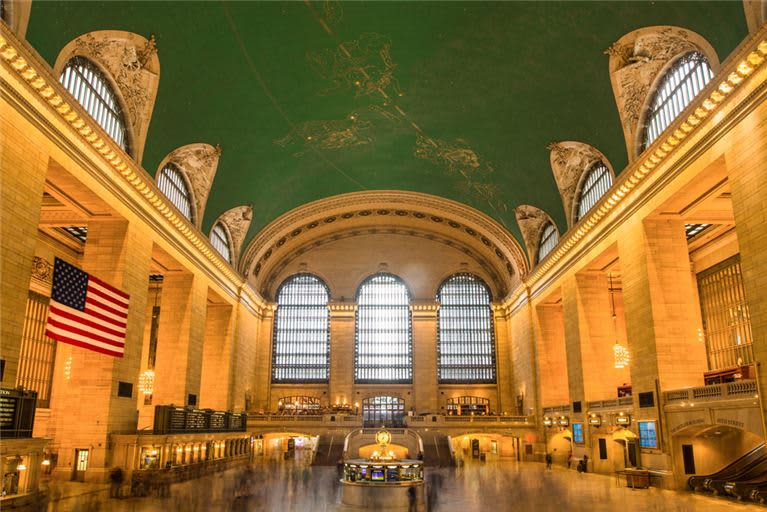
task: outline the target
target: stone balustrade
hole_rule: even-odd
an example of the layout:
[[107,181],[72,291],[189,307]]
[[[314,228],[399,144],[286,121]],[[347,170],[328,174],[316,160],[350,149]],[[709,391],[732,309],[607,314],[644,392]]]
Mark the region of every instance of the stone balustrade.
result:
[[702,402],[754,398],[757,394],[756,380],[739,380],[733,382],[674,390],[667,391],[663,393],[666,404],[673,405],[685,402]]

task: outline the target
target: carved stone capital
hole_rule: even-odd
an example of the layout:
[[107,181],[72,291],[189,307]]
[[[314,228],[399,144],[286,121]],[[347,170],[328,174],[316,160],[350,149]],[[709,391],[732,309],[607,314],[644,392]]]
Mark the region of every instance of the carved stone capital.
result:
[[32,270],[32,278],[48,283],[52,283],[52,279],[53,267],[51,263],[44,258],[37,256],[33,257]]

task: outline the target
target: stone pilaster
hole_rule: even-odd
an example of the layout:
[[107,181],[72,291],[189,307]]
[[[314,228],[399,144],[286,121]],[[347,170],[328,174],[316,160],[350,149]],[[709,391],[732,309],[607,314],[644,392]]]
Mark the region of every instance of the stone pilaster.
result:
[[[124,358],[116,358],[77,347],[59,344],[60,353],[57,357],[51,407],[52,418],[56,418],[56,448],[59,456],[58,471],[66,478],[72,470],[75,449],[90,449],[86,481],[103,481],[112,462],[107,459],[108,433],[136,430],[137,423],[138,379],[146,314],[147,286],[152,247],[151,241],[132,225],[123,220],[89,221],[88,236],[82,263],[84,270],[122,290],[130,295]],[[133,384],[132,397],[119,397],[117,393],[119,382]]]
[[750,315],[755,357],[759,374],[761,404],[767,414],[767,373],[764,366],[767,362],[767,196],[764,192],[767,188],[767,103],[763,103],[739,123],[728,136],[725,157],[732,194],[732,201],[740,250],[744,287]]
[[155,392],[153,398],[153,405],[186,405],[189,394],[197,395],[199,406],[203,347],[203,339],[205,334],[207,286],[203,280],[188,272],[166,273],[163,284],[155,368]]
[[422,301],[412,305],[413,365],[413,401],[416,412],[426,411],[437,412],[440,408],[438,392],[437,357],[437,337],[438,305],[433,302]]
[[[276,306],[265,307],[263,318],[259,323],[257,336],[255,374],[255,408],[269,410],[271,378],[272,338]],[[276,409],[276,404],[273,404],[271,411]]]
[[330,344],[330,378],[328,399],[330,403],[342,403],[346,402],[352,404],[356,402],[361,403],[354,395],[354,361],[355,317],[356,305],[349,303],[334,303],[330,303]]
[[227,304],[209,304],[207,307],[201,378],[201,389],[205,391],[200,400],[200,407],[227,410],[231,408],[231,395],[233,375],[234,337],[234,318],[232,306]]
[[49,159],[44,140],[37,140],[38,132],[22,132],[14,127],[20,124],[10,117],[13,113],[10,108],[2,108],[0,112],[0,149],[0,189],[3,193],[0,209],[0,277],[1,286],[0,299],[0,357],[4,362],[2,387],[15,387],[25,308],[28,293],[41,209],[44,185]]
[[496,358],[496,371],[498,395],[498,411],[511,414],[515,414],[517,405],[515,391],[513,385],[514,376],[511,361],[511,341],[509,335],[509,328],[506,314],[503,308],[499,307],[493,307],[493,315],[495,334]]

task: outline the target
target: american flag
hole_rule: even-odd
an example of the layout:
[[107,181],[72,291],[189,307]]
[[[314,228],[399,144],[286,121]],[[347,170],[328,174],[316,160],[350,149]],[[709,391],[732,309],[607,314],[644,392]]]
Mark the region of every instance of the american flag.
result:
[[51,301],[46,329],[46,335],[58,341],[117,357],[123,357],[129,300],[129,295],[64,261],[56,258],[54,264],[53,283]]

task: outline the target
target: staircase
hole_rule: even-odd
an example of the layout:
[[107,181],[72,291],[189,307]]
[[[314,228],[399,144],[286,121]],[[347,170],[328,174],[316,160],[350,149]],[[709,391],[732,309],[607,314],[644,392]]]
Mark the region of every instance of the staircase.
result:
[[345,436],[340,434],[330,435],[325,434],[319,437],[314,459],[312,463],[313,466],[335,466],[342,457],[343,453]]
[[428,467],[445,467],[454,466],[454,461],[450,447],[449,439],[446,435],[428,432],[420,432],[422,438],[424,450],[424,464]]

